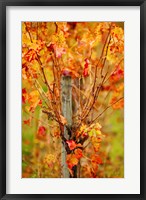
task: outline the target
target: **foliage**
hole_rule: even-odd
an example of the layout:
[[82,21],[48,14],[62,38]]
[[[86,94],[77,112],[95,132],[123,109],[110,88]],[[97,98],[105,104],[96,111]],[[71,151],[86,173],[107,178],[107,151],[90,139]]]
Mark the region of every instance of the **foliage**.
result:
[[[112,138],[117,137],[119,133],[122,139],[123,130],[115,127],[123,126],[124,86],[124,36],[123,23],[104,22],[24,22],[22,24],[22,96],[23,152],[23,177],[62,177],[61,154],[61,146],[63,145],[66,151],[66,163],[71,177],[114,177],[116,176],[123,177],[122,171],[120,175],[108,174],[109,166],[114,165],[114,158],[117,159],[115,154],[109,160],[109,149],[107,152],[106,147],[111,145],[116,146],[116,141],[110,141],[108,132],[111,131]],[[63,114],[62,109],[62,87],[61,83],[62,77],[72,77],[72,83],[72,126],[68,126],[68,121]],[[64,137],[65,128],[68,132],[69,138]],[[119,111],[120,115],[118,123],[115,117]],[[123,163],[123,153],[122,151],[119,163]],[[113,124],[111,128],[106,128],[109,124]],[[122,145],[120,149],[124,149]]]

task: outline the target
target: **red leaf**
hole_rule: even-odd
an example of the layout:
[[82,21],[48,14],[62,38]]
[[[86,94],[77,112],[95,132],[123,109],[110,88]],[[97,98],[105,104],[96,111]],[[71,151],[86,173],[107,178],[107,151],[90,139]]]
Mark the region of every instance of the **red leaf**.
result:
[[76,148],[77,147],[77,143],[76,145],[75,141],[71,140],[67,140],[66,142],[68,145],[70,150],[72,150]]
[[25,88],[23,88],[22,91],[22,102],[23,104],[26,103],[26,99],[27,93]]
[[83,76],[86,77],[89,75],[88,71],[89,65],[89,61],[86,57],[85,61],[83,73]]
[[44,126],[40,126],[38,130],[38,136],[46,136],[46,128]]
[[54,44],[51,44],[46,48],[50,51],[54,51]]
[[85,132],[83,132],[82,136],[85,137],[87,137],[89,135]]
[[88,68],[84,68],[83,75],[85,77],[89,76],[88,72]]
[[26,102],[26,100],[24,96],[22,96],[22,103],[25,104]]
[[85,63],[84,67],[87,68],[88,68],[89,64],[89,61],[86,57],[85,62]]
[[40,100],[38,104],[40,106],[42,106],[42,100]]
[[24,87],[22,90],[22,94],[26,94],[26,89]]
[[31,120],[29,118],[28,120],[24,120],[23,123],[26,125],[30,125]]

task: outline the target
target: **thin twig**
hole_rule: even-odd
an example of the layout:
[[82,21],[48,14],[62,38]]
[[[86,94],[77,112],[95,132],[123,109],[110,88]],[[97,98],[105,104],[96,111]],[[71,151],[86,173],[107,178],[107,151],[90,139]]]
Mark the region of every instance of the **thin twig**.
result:
[[112,104],[108,106],[95,118],[91,121],[89,125],[90,125],[96,121],[99,117],[101,117],[102,114],[108,109],[118,102],[124,98],[125,97],[122,97],[120,98],[116,101],[112,103]]

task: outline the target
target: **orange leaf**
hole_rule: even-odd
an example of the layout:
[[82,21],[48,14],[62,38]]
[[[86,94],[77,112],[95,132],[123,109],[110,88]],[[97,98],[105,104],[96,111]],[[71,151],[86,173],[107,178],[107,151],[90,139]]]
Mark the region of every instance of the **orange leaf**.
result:
[[81,159],[79,158],[83,157],[83,155],[82,150],[78,148],[79,149],[76,149],[74,153],[75,153],[77,159]]
[[72,169],[73,167],[73,166],[77,165],[79,160],[76,158],[75,154],[71,154],[67,155],[67,160],[66,161],[69,169]]
[[75,141],[71,140],[67,140],[66,142],[68,145],[70,150],[72,150],[76,148],[77,147],[77,143],[76,145]]
[[65,117],[61,115],[60,114],[60,119],[62,124],[64,125],[67,124],[67,121]]
[[92,163],[101,164],[102,164],[102,161],[99,155],[92,155],[91,158]]
[[27,119],[29,120],[25,120],[22,122],[26,125],[30,125],[31,119]]

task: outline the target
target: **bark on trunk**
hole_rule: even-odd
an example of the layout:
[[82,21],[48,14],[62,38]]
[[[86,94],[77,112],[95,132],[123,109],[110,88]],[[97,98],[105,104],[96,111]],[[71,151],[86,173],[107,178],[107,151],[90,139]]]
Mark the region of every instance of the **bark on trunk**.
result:
[[[67,126],[71,129],[72,125],[72,85],[72,81],[70,76],[62,76],[61,84],[62,88],[61,87],[62,103],[62,113],[65,118],[66,118],[67,122]],[[62,177],[65,178],[70,178],[70,174],[66,163],[66,157],[67,153],[65,149],[64,144],[62,144],[62,153],[61,157],[62,173]],[[67,140],[68,138],[69,140],[71,131],[68,131],[65,126],[64,131],[64,135]]]

